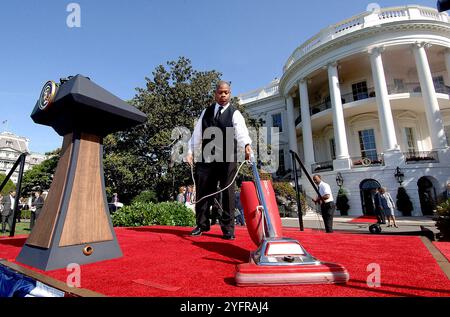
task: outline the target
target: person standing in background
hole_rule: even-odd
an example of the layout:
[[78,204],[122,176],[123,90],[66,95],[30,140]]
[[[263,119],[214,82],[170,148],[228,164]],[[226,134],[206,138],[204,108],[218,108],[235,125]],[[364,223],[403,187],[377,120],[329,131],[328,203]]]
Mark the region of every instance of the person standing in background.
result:
[[42,193],[40,190],[36,190],[34,196],[35,194],[35,197],[32,203],[32,209],[30,223],[30,230],[32,230],[36,221],[37,221],[42,210],[42,208],[44,204],[44,198],[42,197]]
[[382,188],[379,188],[375,189],[372,197],[374,204],[374,212],[377,218],[379,224],[386,224],[386,220],[382,205],[381,204],[381,198],[380,189]]
[[16,197],[16,192],[14,191],[10,191],[8,196],[3,198],[3,209],[1,213],[1,227],[2,233],[6,233],[6,224],[8,224],[10,230],[11,230],[13,223],[13,216],[14,218],[13,211]]
[[179,188],[179,192],[177,196],[177,202],[182,203],[180,204],[185,204],[186,200],[185,196],[186,194],[186,188],[185,186],[182,186]]
[[391,227],[390,221],[392,220],[393,222],[393,226],[398,229],[395,218],[395,204],[389,192],[387,192],[385,187],[381,187],[379,192],[380,196],[382,211],[385,215],[387,219],[388,223],[387,227]]
[[320,204],[322,217],[324,222],[326,233],[333,233],[333,218],[335,210],[334,198],[332,194],[330,185],[326,183],[322,180],[320,175],[314,175],[313,178],[314,183],[317,185],[321,198],[319,196],[312,200],[315,204]]

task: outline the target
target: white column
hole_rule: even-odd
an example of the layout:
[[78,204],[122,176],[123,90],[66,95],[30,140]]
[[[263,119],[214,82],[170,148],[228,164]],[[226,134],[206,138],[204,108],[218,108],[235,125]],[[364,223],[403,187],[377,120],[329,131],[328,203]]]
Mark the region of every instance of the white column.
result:
[[446,67],[447,73],[447,85],[450,85],[450,49],[446,49],[445,54],[444,53]]
[[370,58],[375,90],[381,131],[383,144],[383,152],[398,151],[398,144],[395,132],[393,116],[389,99],[381,53],[384,50],[380,48],[375,48],[370,53]]
[[307,82],[304,78],[299,83],[300,101],[302,125],[303,143],[305,165],[309,167],[315,163],[313,141],[311,124],[310,111],[308,91]]
[[[294,111],[294,104],[293,97],[289,95],[286,99],[287,113],[288,129],[289,149],[297,153],[298,155],[297,139],[296,128],[295,124]],[[293,164],[293,162],[290,163]]]
[[343,109],[337,67],[337,63],[333,63],[328,65],[328,73],[330,96],[332,105],[333,121],[334,135],[336,150],[336,159],[333,163],[335,170],[350,169],[351,165],[348,148]]
[[418,74],[424,103],[426,116],[429,129],[432,146],[432,150],[437,150],[446,148],[447,144],[443,126],[443,123],[433,81],[432,76],[425,49],[426,44],[422,43],[418,43],[413,46],[413,50]]

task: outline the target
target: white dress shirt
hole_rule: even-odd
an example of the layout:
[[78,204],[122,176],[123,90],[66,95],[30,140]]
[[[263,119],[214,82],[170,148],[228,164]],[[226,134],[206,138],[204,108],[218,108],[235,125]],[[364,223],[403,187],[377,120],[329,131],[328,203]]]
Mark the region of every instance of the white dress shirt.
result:
[[326,203],[334,201],[330,185],[322,181],[321,181],[318,186],[318,190],[321,196],[329,195],[329,197],[328,199],[324,199],[325,204]]
[[[239,110],[236,110],[233,115],[232,119],[235,135],[236,140],[239,147],[244,147],[248,144],[251,145],[252,143],[243,115],[241,114]],[[200,117],[195,126],[193,134],[189,142],[189,146],[188,153],[191,154],[195,151],[193,150],[201,149],[202,139],[202,120],[206,109],[204,109],[201,114]],[[214,117],[215,117],[220,106],[216,102],[214,113]],[[227,110],[230,105],[229,103],[223,107],[221,113]]]
[[14,209],[15,199],[14,197],[10,195],[9,198],[10,196],[11,206],[11,210],[13,210]]

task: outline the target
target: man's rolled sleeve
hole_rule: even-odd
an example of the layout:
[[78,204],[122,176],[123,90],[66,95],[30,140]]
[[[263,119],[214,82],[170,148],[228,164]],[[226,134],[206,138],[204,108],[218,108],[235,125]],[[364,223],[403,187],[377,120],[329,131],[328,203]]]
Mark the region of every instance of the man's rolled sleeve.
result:
[[192,154],[198,149],[201,147],[202,139],[202,121],[205,111],[204,109],[203,111],[195,126],[194,131],[191,138],[188,143],[189,144],[188,149],[188,154]]
[[235,132],[237,142],[240,147],[244,147],[247,145],[251,145],[252,141],[249,135],[249,132],[245,122],[245,120],[242,114],[237,110],[236,110],[233,116],[233,124]]

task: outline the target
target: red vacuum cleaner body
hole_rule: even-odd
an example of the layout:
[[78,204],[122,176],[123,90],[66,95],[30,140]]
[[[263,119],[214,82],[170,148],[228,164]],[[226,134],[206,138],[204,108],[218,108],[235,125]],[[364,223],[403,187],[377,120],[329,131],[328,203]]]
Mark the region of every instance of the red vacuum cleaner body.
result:
[[[264,219],[264,215],[262,207],[258,208],[261,205],[253,182],[243,182],[241,189],[241,204],[244,210],[244,216],[249,234],[253,242],[258,246],[261,244],[264,239],[264,227],[263,223]],[[280,219],[274,191],[270,181],[261,181],[262,185],[262,189],[266,198],[267,206],[269,210],[275,210],[277,213],[269,212],[270,219],[273,226],[274,234],[276,238],[283,238],[281,218]]]
[[281,285],[315,284],[346,283],[349,279],[349,275],[346,269],[338,264],[321,262],[310,255],[297,240],[283,238],[281,218],[280,218],[274,191],[270,181],[259,181],[256,169],[254,169],[255,179],[260,185],[256,187],[254,182],[243,182],[241,190],[241,201],[244,211],[248,231],[252,240],[259,248],[251,253],[249,263],[241,264],[236,267],[235,281],[238,286]]

